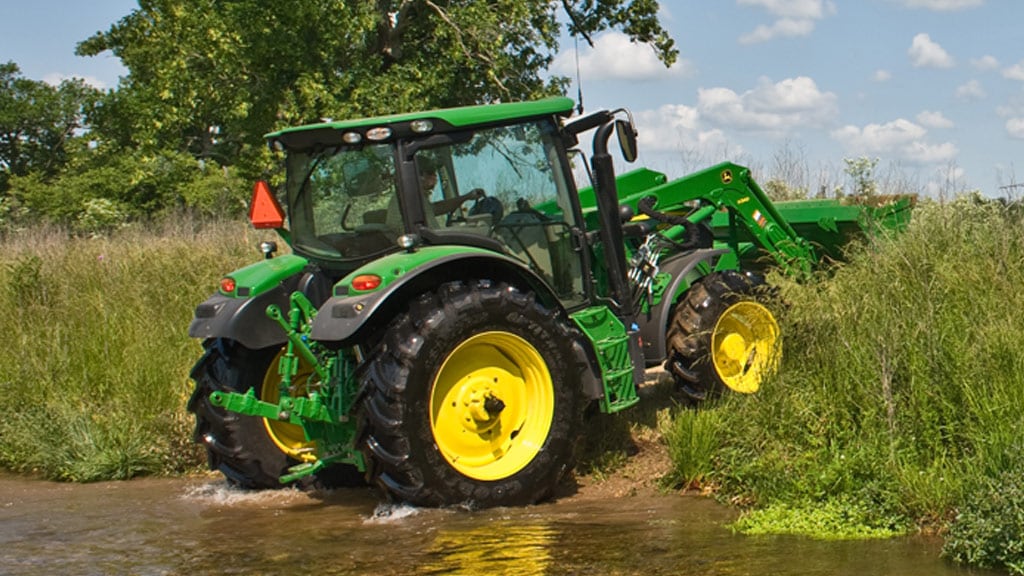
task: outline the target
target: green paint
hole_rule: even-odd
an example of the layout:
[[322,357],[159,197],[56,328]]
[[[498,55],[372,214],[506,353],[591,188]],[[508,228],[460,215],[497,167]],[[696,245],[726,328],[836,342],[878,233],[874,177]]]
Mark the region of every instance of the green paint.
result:
[[[351,295],[364,294],[381,290],[393,283],[429,264],[439,259],[458,254],[474,254],[494,258],[496,253],[487,250],[465,246],[446,245],[442,246],[424,246],[412,251],[394,253],[370,262],[347,275],[335,285],[334,293]],[[356,277],[363,275],[375,275],[381,278],[381,283],[375,290],[360,291],[352,288],[352,282]]]
[[306,259],[296,255],[289,254],[270,259],[265,259],[230,273],[226,276],[235,280],[236,286],[235,290],[230,293],[220,292],[226,296],[246,298],[256,296],[277,286],[285,279],[302,271],[309,264]]
[[412,121],[425,119],[438,120],[455,128],[479,125],[538,116],[562,115],[569,116],[575,104],[572,99],[565,97],[554,97],[535,101],[471,106],[392,115],[306,125],[270,133],[265,136],[269,140],[298,132],[325,129],[339,130],[362,129],[378,127],[395,127],[406,125]]
[[605,393],[600,403],[603,413],[613,413],[631,407],[639,401],[636,385],[633,378],[634,370],[629,353],[629,336],[622,322],[606,306],[593,306],[570,315],[576,324],[592,343],[600,366]]

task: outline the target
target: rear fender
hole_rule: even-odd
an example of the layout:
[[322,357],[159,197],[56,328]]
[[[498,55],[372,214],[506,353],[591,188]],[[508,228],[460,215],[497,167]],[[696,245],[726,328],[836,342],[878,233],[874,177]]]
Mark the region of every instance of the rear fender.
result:
[[287,255],[254,264],[226,275],[235,280],[236,287],[230,293],[219,291],[197,307],[188,332],[190,337],[203,339],[214,338],[224,338],[237,341],[252,350],[285,343],[286,337],[279,324],[266,316],[266,308],[272,304],[287,310],[290,305],[290,294],[299,290],[317,306],[328,297],[330,284],[324,275],[309,266],[306,260],[297,256]]
[[[371,332],[384,330],[394,316],[402,310],[409,301],[447,281],[462,279],[488,279],[497,282],[506,282],[531,291],[548,307],[561,307],[560,303],[541,278],[514,259],[491,251],[463,246],[427,246],[414,251],[392,254],[361,267],[344,278],[334,286],[333,295],[320,309],[314,321],[310,338],[333,346],[357,345],[365,342]],[[380,285],[369,291],[361,291],[353,288],[353,282],[358,276],[374,275],[380,279]]]
[[638,320],[643,347],[645,362],[649,367],[662,363],[666,356],[666,334],[672,312],[681,284],[687,280],[687,276],[702,262],[713,264],[714,260],[732,251],[726,249],[700,249],[664,260],[660,265],[661,271],[671,275],[672,281],[666,289],[659,303],[651,307],[647,313],[638,315]]

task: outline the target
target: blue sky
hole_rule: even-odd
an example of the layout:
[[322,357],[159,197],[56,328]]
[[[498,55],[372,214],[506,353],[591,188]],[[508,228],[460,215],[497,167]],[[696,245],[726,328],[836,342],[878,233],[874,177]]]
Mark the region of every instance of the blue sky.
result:
[[[621,35],[610,33],[597,38],[594,49],[581,42],[579,51],[585,105],[591,109],[625,106],[633,111],[640,127],[641,155],[653,167],[671,173],[681,168],[683,173],[726,158],[750,165],[760,181],[779,172],[780,158],[797,158],[805,167],[798,182],[811,190],[843,184],[844,158],[879,158],[879,175],[886,179],[894,170],[918,189],[934,194],[977,188],[990,197],[1007,194],[998,187],[1024,180],[1024,4],[1018,0],[766,0],[678,1],[662,2],[662,19],[680,48],[680,61],[669,72],[658,66],[648,48],[627,43]],[[567,46],[554,69],[575,76],[573,46]]]
[[[810,190],[843,184],[843,158],[879,157],[879,173],[884,179],[896,171],[918,189],[934,194],[977,188],[990,197],[1006,194],[998,187],[1024,181],[1024,3],[1014,0],[662,0],[661,20],[678,42],[680,61],[669,71],[655,61],[650,47],[629,44],[620,33],[605,33],[595,38],[595,47],[578,44],[585,108],[589,109],[627,107],[633,112],[641,132],[641,162],[676,177],[727,158],[751,166],[760,181],[784,172]],[[27,3],[3,0],[0,6],[0,61],[14,60],[26,77],[53,82],[68,76],[80,76],[101,87],[113,88],[125,71],[111,54],[87,58],[74,56],[74,44],[117,21],[138,5],[129,0],[37,0]],[[576,57],[573,41],[566,41],[552,71],[575,77]]]

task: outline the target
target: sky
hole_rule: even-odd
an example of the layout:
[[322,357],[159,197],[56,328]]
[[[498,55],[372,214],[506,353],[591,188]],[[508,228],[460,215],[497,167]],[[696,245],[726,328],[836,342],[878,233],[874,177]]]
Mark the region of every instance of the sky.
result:
[[[1024,181],[1024,4],[1020,0],[661,0],[660,20],[675,40],[680,53],[677,63],[666,70],[648,45],[632,44],[618,31],[595,36],[593,46],[566,37],[551,72],[574,78],[569,95],[575,98],[581,84],[585,110],[628,108],[638,123],[641,164],[677,177],[727,159],[751,167],[760,182],[778,175],[812,191],[844,184],[844,158],[878,158],[878,177],[935,196],[975,189],[990,197],[1024,194],[1024,188],[1006,188]],[[75,57],[74,45],[126,16],[138,3],[127,0],[36,0],[32,2],[0,1],[0,61],[15,61],[25,77],[54,83],[74,75],[102,88],[114,88],[126,71],[110,53],[94,57]]]

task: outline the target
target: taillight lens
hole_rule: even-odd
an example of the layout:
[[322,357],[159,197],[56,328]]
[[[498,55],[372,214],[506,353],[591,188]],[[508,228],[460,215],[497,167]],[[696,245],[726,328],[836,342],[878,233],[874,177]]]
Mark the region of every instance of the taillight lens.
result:
[[354,290],[359,291],[367,291],[377,289],[381,284],[382,280],[379,276],[372,274],[365,274],[357,276],[353,279],[351,285]]
[[228,294],[234,293],[237,287],[236,282],[233,278],[229,277],[225,277],[220,280],[220,290],[225,293]]

